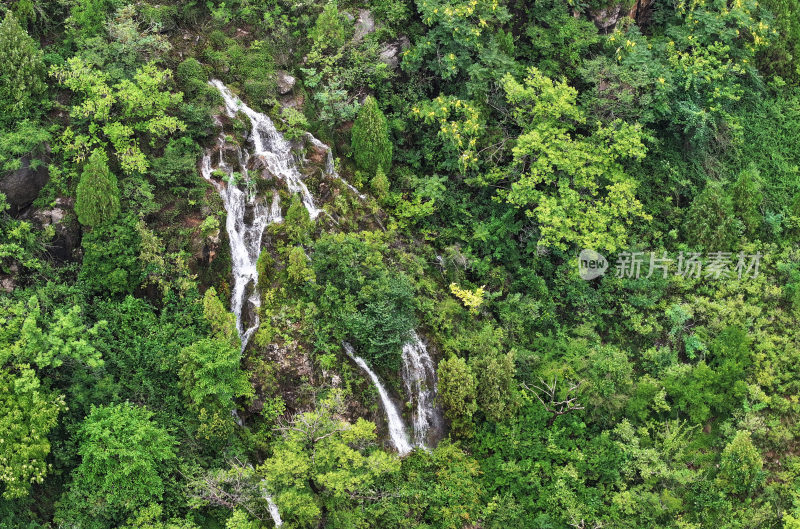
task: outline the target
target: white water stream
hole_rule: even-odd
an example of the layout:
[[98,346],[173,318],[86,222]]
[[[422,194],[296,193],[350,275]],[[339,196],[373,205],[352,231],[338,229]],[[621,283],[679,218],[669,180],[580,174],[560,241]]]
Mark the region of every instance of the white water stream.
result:
[[[302,178],[294,146],[282,136],[268,116],[252,110],[238,98],[219,80],[211,80],[210,84],[219,91],[225,103],[225,113],[232,119],[241,111],[251,123],[247,149],[228,141],[224,133],[218,137],[216,149],[205,153],[201,163],[201,175],[214,185],[221,197],[227,214],[226,229],[230,241],[233,281],[231,308],[236,317],[236,323],[243,352],[252,334],[258,329],[260,300],[257,287],[258,275],[256,265],[260,253],[264,230],[270,223],[282,222],[279,194],[274,190],[269,205],[255,194],[255,183],[248,170],[251,160],[257,159],[275,176],[285,181],[290,192],[299,194],[312,219],[316,218],[320,212]],[[308,137],[314,145],[327,151],[326,173],[338,177],[334,169],[330,149],[309,134]],[[268,492],[263,492],[276,527],[282,527],[282,522],[278,508]],[[231,154],[235,155],[235,167],[225,159]],[[237,424],[244,425],[237,412],[232,411]]]
[[416,333],[412,332],[411,342],[404,344],[402,354],[403,368],[402,373],[407,393],[415,407],[412,415],[414,438],[414,445],[421,447],[427,447],[431,445],[430,434],[441,432],[443,421],[441,411],[436,405],[435,401],[438,389],[435,367],[425,345]]
[[367,373],[378,391],[382,404],[386,414],[390,438],[398,453],[402,456],[407,455],[413,448],[409,440],[405,425],[398,410],[395,406],[377,375],[371,370],[363,358],[356,355],[352,346],[345,342],[343,345],[346,352],[356,363],[360,367]]

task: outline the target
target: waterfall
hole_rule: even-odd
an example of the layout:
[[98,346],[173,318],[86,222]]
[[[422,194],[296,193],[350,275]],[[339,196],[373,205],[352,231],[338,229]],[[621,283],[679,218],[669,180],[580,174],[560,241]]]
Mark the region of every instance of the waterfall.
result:
[[[253,161],[265,166],[271,174],[284,180],[290,192],[299,194],[312,219],[317,217],[321,211],[316,205],[310,192],[303,182],[293,144],[285,139],[266,115],[254,111],[237,97],[219,80],[212,80],[208,83],[219,91],[223,99],[227,116],[233,118],[241,111],[249,120],[251,125],[247,150],[236,144],[229,144],[224,133],[217,138],[216,152],[206,152],[201,162],[201,172],[204,178],[211,182],[220,194],[227,212],[226,230],[230,240],[233,277],[231,308],[236,316],[237,328],[244,349],[259,324],[258,310],[260,303],[257,288],[257,276],[256,263],[260,253],[262,236],[267,225],[283,221],[278,192],[273,192],[272,202],[269,206],[254,193],[255,181],[251,178],[249,168]],[[307,138],[318,148],[327,152],[325,173],[337,177],[330,148],[308,133]],[[226,176],[227,182],[221,182],[214,178],[215,173],[220,171]],[[226,157],[230,153],[235,154],[236,161],[233,168]],[[223,123],[215,116],[216,123]],[[234,179],[234,173],[239,175]]]
[[282,527],[283,523],[277,506],[270,495],[266,494],[266,498],[268,505],[269,512],[271,516],[276,527]]
[[413,448],[409,441],[405,426],[402,420],[401,416],[378,377],[369,367],[362,357],[356,356],[352,346],[345,342],[343,345],[346,352],[370,377],[377,389],[387,417],[390,438],[398,453],[402,456],[407,455]]
[[[257,289],[257,276],[256,263],[260,253],[263,232],[268,224],[281,221],[279,198],[277,192],[273,193],[272,203],[269,207],[255,196],[247,167],[249,154],[237,146],[233,149],[236,155],[240,181],[234,183],[233,178],[234,169],[223,159],[227,148],[225,135],[218,137],[219,158],[214,166],[211,153],[205,153],[201,163],[201,175],[214,185],[223,201],[227,213],[226,228],[230,243],[233,278],[231,308],[236,317],[237,328],[241,341],[243,351],[252,334],[259,327],[258,312],[260,301]],[[214,177],[215,171],[221,171],[228,176],[228,182],[219,182]],[[245,314],[250,314],[249,326],[246,322]]]
[[250,108],[231,92],[221,81],[214,79],[208,82],[217,89],[223,97],[227,115],[232,118],[241,111],[248,118],[251,124],[251,130],[249,139],[253,147],[252,155],[260,158],[265,162],[271,173],[281,178],[285,181],[290,192],[299,194],[312,219],[316,218],[321,211],[316,206],[313,198],[303,181],[297,165],[297,159],[291,142],[285,139],[281,133],[277,130],[270,118]]
[[402,373],[407,394],[414,405],[414,411],[412,415],[414,436],[414,445],[422,447],[427,447],[431,445],[431,436],[441,433],[443,422],[441,409],[436,406],[437,383],[435,367],[425,345],[416,333],[412,331],[411,340],[403,346],[402,355],[403,366]]

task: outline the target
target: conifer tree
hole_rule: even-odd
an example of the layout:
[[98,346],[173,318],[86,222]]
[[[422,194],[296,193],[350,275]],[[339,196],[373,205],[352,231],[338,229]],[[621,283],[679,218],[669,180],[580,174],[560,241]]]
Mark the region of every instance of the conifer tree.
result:
[[8,124],[22,117],[27,116],[36,100],[45,90],[44,75],[45,74],[42,53],[37,44],[17,21],[12,12],[8,11],[0,25],[0,89],[0,124]]
[[389,171],[392,161],[393,147],[389,139],[387,122],[374,97],[370,96],[366,99],[359,112],[352,129],[352,146],[356,163],[360,169],[370,174],[376,174],[379,167],[385,172]]
[[109,171],[107,155],[102,149],[95,149],[84,167],[77,189],[75,208],[79,222],[84,225],[93,227],[114,219],[120,211],[120,196],[116,177]]

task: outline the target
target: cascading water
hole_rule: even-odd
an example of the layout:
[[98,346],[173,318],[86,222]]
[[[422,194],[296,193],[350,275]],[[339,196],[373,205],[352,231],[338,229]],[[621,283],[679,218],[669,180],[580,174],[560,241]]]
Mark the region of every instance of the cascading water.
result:
[[413,420],[414,444],[421,447],[429,447],[432,443],[431,435],[441,435],[443,422],[441,410],[436,404],[437,386],[435,367],[425,345],[416,333],[412,332],[411,341],[403,346],[402,355],[403,367],[402,372],[405,385],[408,395],[414,405]]
[[[226,228],[230,241],[233,278],[231,308],[234,313],[243,352],[253,333],[258,329],[260,300],[257,288],[258,275],[256,265],[260,253],[263,234],[268,224],[282,221],[279,194],[273,190],[271,206],[256,195],[248,167],[253,159],[261,162],[271,174],[284,180],[290,192],[299,194],[312,219],[322,211],[316,207],[312,196],[302,180],[293,145],[282,136],[268,117],[253,110],[232,94],[221,81],[213,80],[209,83],[219,90],[225,103],[226,114],[233,119],[240,111],[250,120],[251,128],[248,139],[251,149],[243,150],[240,146],[228,143],[225,135],[221,134],[217,141],[218,157],[212,157],[213,150],[204,154],[201,164],[201,175],[214,185],[222,198],[227,215]],[[276,527],[282,527],[279,509],[266,489],[264,495],[272,518]],[[326,173],[336,176],[330,149],[309,134],[309,138],[314,145],[327,151]],[[228,153],[234,153],[237,167],[233,167],[225,160]],[[244,425],[234,409],[232,413],[238,424]],[[226,176],[223,182],[216,178],[222,175]]]
[[356,356],[353,347],[347,343],[342,344],[346,352],[356,363],[360,367],[368,374],[377,389],[387,417],[390,438],[398,453],[403,456],[409,453],[413,448],[409,441],[405,425],[402,420],[401,416],[378,377],[369,367],[362,357]]
[[[237,328],[241,341],[241,347],[243,351],[253,333],[259,326],[258,311],[261,302],[256,288],[257,280],[256,262],[259,256],[264,229],[269,223],[281,221],[279,197],[274,192],[271,208],[258,199],[250,188],[251,181],[247,169],[249,154],[236,146],[235,151],[238,162],[239,182],[233,181],[234,170],[225,160],[226,144],[224,135],[218,137],[219,159],[215,167],[212,163],[211,154],[207,152],[202,159],[201,174],[217,188],[227,213],[226,228],[230,242],[233,279],[233,290],[231,300],[231,308],[236,317]],[[219,182],[213,177],[218,170],[227,176],[227,182]],[[245,309],[250,316],[249,326],[242,314]]]
[[274,125],[269,117],[252,109],[231,93],[229,89],[219,80],[214,79],[208,82],[219,91],[223,98],[228,116],[232,118],[241,111],[250,121],[251,127],[249,140],[253,147],[252,156],[259,157],[264,161],[270,172],[280,178],[284,179],[290,192],[299,194],[312,219],[316,218],[321,211],[316,206],[313,198],[303,181],[297,163],[297,157],[292,143],[284,138]]

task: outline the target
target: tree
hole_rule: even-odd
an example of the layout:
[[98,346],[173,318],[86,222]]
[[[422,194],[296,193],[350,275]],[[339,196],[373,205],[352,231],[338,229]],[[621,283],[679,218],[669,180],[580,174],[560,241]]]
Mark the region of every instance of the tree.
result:
[[752,494],[764,483],[763,461],[761,455],[752,442],[750,431],[738,431],[734,437],[725,447],[721,455],[717,480],[728,490],[734,494]]
[[293,285],[300,286],[308,282],[315,283],[315,277],[313,269],[309,265],[309,259],[302,247],[293,247],[290,251],[288,256],[287,275],[289,280]]
[[49,468],[47,461],[51,446],[48,437],[50,430],[56,426],[59,413],[66,407],[63,396],[53,394],[44,389],[34,371],[27,367],[21,367],[16,375],[0,367],[0,431],[2,435],[0,442],[0,482],[3,498],[10,499],[22,497],[28,494],[31,483],[42,483]]
[[299,414],[280,427],[283,437],[274,450],[273,456],[258,468],[274,498],[286,523],[296,527],[316,527],[323,512],[339,520],[338,527],[364,527],[369,525],[369,505],[386,500],[381,485],[390,476],[400,470],[399,458],[375,447],[376,436],[374,424],[360,418],[353,424],[340,418],[345,409],[341,390],[335,390],[331,395],[321,401],[314,411]]
[[284,222],[282,224],[289,241],[292,244],[307,244],[310,239],[310,235],[314,224],[311,220],[308,210],[303,204],[299,194],[294,194],[291,199]]
[[505,354],[484,354],[471,361],[471,367],[476,376],[477,387],[481,389],[477,395],[477,401],[481,410],[489,420],[497,422],[507,418],[513,411],[514,407],[515,369],[513,351]]
[[626,172],[623,161],[643,159],[646,151],[641,127],[616,120],[608,125],[598,124],[590,134],[580,134],[577,129],[586,130],[587,117],[577,102],[578,92],[564,81],[553,81],[535,68],[529,68],[527,77],[520,83],[508,73],[502,81],[508,103],[512,106],[515,119],[522,130],[513,148],[514,170],[509,176],[512,181],[510,189],[502,194],[509,203],[524,210],[526,215],[536,220],[540,234],[539,244],[565,250],[571,245],[599,250],[614,251],[625,246],[628,228],[633,222],[651,219],[636,196],[638,182]]
[[143,173],[149,168],[149,161],[141,148],[144,143],[155,147],[156,141],[164,139],[175,133],[186,130],[185,122],[169,114],[183,101],[183,92],[172,93],[165,89],[171,79],[171,71],[159,69],[152,63],[139,68],[131,79],[125,79],[112,85],[109,75],[79,57],[73,57],[62,66],[51,67],[51,75],[62,85],[74,93],[70,116],[75,122],[61,134],[60,146],[68,158],[74,162],[81,162],[95,147],[110,144],[124,174]]
[[413,284],[404,273],[390,268],[383,260],[388,249],[373,233],[365,232],[358,235],[346,234],[325,235],[315,242],[311,257],[316,283],[307,283],[306,291],[320,309],[314,323],[320,349],[331,352],[340,350],[342,341],[348,341],[371,365],[396,370],[400,364],[402,346],[410,339],[410,331],[416,324],[414,292]]
[[374,97],[368,96],[364,102],[353,125],[351,133],[351,144],[357,166],[369,175],[375,175],[380,167],[385,173],[390,170],[392,162],[393,147],[389,139],[387,122]]
[[314,28],[310,31],[310,36],[316,46],[326,49],[331,48],[335,50],[339,48],[345,43],[346,35],[346,29],[343,22],[343,18],[340,14],[337,3],[335,0],[327,3],[317,18]]
[[142,264],[139,258],[141,238],[137,230],[138,219],[131,217],[123,217],[114,222],[99,225],[83,236],[82,245],[84,252],[79,278],[89,291],[96,294],[130,294],[140,284],[142,277]]
[[110,171],[107,164],[108,160],[107,156],[101,148],[96,148],[92,153],[84,167],[76,192],[75,210],[80,223],[86,226],[94,227],[115,219],[120,212],[120,195],[116,178]]
[[78,431],[80,465],[73,471],[72,480],[58,507],[55,520],[66,526],[78,526],[91,529],[117,526],[136,513],[153,502],[162,500],[166,491],[167,479],[176,458],[174,438],[164,429],[152,421],[153,413],[144,408],[126,402],[121,404],[93,407]]
[[33,107],[45,90],[44,76],[45,72],[42,53],[37,44],[19,24],[11,11],[7,11],[4,19],[0,26],[0,64],[4,65],[0,73],[0,124],[10,124],[30,114]]
[[756,167],[750,167],[739,174],[731,189],[731,197],[734,212],[743,224],[745,235],[752,237],[756,236],[763,221],[763,215],[761,209],[763,199],[763,195],[761,189],[760,174]]
[[377,199],[380,201],[384,200],[388,194],[390,186],[389,180],[386,176],[382,167],[379,167],[375,175],[370,181],[370,186]]
[[437,375],[439,382],[439,397],[447,417],[451,421],[453,433],[465,437],[470,437],[473,432],[472,416],[478,410],[477,399],[477,383],[473,372],[464,359],[454,355],[447,359],[440,361],[437,371]]
[[241,355],[239,349],[219,340],[211,339],[202,339],[182,349],[180,357],[179,383],[183,394],[187,397],[189,406],[200,422],[198,436],[222,444],[233,431],[234,424],[231,413],[235,408],[234,398],[253,394],[246,373],[239,368]]
[[203,298],[204,316],[212,328],[209,338],[203,338],[183,348],[180,354],[179,385],[189,402],[189,407],[199,419],[201,424],[198,434],[208,440],[213,439],[223,443],[233,431],[233,420],[230,413],[235,407],[234,398],[252,395],[252,389],[246,373],[240,369],[241,353],[241,343],[236,329],[234,316],[225,310],[214,289],[210,287]]

